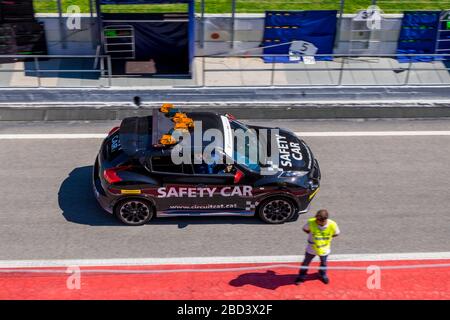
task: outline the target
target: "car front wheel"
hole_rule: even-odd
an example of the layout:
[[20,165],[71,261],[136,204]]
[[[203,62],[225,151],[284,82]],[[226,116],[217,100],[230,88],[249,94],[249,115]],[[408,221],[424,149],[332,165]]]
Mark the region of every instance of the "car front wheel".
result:
[[122,222],[127,225],[137,226],[144,225],[152,219],[154,214],[153,207],[149,202],[145,200],[135,199],[129,199],[122,201],[116,206],[115,210],[115,214],[118,219]]
[[292,202],[284,198],[272,198],[262,202],[259,207],[258,213],[260,218],[265,222],[271,224],[281,224],[286,222],[290,220],[295,213],[295,208]]

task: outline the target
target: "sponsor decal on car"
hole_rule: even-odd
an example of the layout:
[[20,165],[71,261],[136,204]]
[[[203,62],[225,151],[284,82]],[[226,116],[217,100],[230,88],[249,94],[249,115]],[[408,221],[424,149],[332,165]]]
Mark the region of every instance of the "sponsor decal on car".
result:
[[188,209],[195,210],[222,209],[237,209],[238,205],[235,203],[231,204],[209,204],[201,205],[197,204],[191,205],[173,205],[169,206],[169,209],[174,210],[183,210]]
[[120,149],[121,149],[120,138],[118,134],[117,134],[111,138],[111,152],[115,152]]
[[215,193],[219,193],[223,197],[252,197],[252,186],[226,186],[224,187],[164,187],[158,188],[157,193],[158,193],[157,198],[169,198],[171,197],[178,198],[184,197],[193,198],[213,197]]

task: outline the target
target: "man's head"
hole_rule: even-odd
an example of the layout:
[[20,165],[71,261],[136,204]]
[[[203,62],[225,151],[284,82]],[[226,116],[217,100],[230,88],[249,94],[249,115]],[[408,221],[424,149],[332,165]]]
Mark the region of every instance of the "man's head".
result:
[[224,170],[226,173],[232,173],[234,166],[231,164],[227,164]]
[[326,225],[327,221],[329,215],[327,210],[326,209],[322,209],[318,211],[317,212],[315,216],[317,225],[323,226]]

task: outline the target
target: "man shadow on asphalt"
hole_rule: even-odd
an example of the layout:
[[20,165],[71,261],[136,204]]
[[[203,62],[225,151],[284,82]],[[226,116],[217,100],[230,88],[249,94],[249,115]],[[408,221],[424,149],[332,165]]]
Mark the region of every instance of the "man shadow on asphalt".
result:
[[[95,198],[92,185],[92,178],[93,166],[86,166],[76,168],[70,172],[68,176],[61,184],[58,194],[58,202],[64,216],[67,221],[80,224],[95,226],[119,226],[128,227],[120,222],[112,215],[106,212],[100,207]],[[177,225],[180,230],[194,224],[265,224],[255,217],[173,217],[169,218],[153,219],[147,225]]]
[[[262,272],[248,273],[242,274],[237,277],[229,282],[230,285],[236,287],[241,287],[246,285],[250,285],[270,290],[275,290],[280,287],[290,285],[295,285],[295,280],[299,274],[278,274],[274,271],[270,270],[265,271],[267,272]],[[320,278],[319,273],[313,273],[306,276],[305,282],[310,281],[319,280]]]

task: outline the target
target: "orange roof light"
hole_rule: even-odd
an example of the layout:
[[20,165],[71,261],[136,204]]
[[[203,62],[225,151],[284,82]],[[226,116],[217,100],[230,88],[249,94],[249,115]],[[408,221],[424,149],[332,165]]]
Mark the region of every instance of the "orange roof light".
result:
[[174,131],[172,130],[177,130],[188,131],[189,129],[194,127],[194,121],[185,114],[187,113],[178,112],[178,109],[174,108],[174,105],[170,103],[165,103],[160,107],[159,111],[165,114],[169,118],[173,121],[174,125],[173,129],[171,129],[168,133],[163,135],[160,140],[159,139],[160,144],[168,146],[169,145],[173,145],[177,143],[176,139],[170,134]]
[[172,119],[175,123],[180,122],[184,119],[188,118],[186,117],[188,116],[184,113],[177,112]]
[[178,122],[180,123],[176,123],[174,127],[175,130],[179,130],[188,131],[189,128],[187,124],[183,122]]
[[185,124],[187,128],[193,128],[194,126],[194,124],[193,119],[189,118],[185,113],[176,113],[174,117],[171,119],[174,121],[175,125],[175,129],[177,129],[177,124]]
[[164,113],[168,113],[170,110],[170,109],[174,108],[174,105],[170,103],[165,103],[161,106],[160,111],[160,112]]
[[169,134],[164,134],[160,140],[160,143],[164,145],[172,145],[177,143],[175,142],[177,142],[173,136]]

